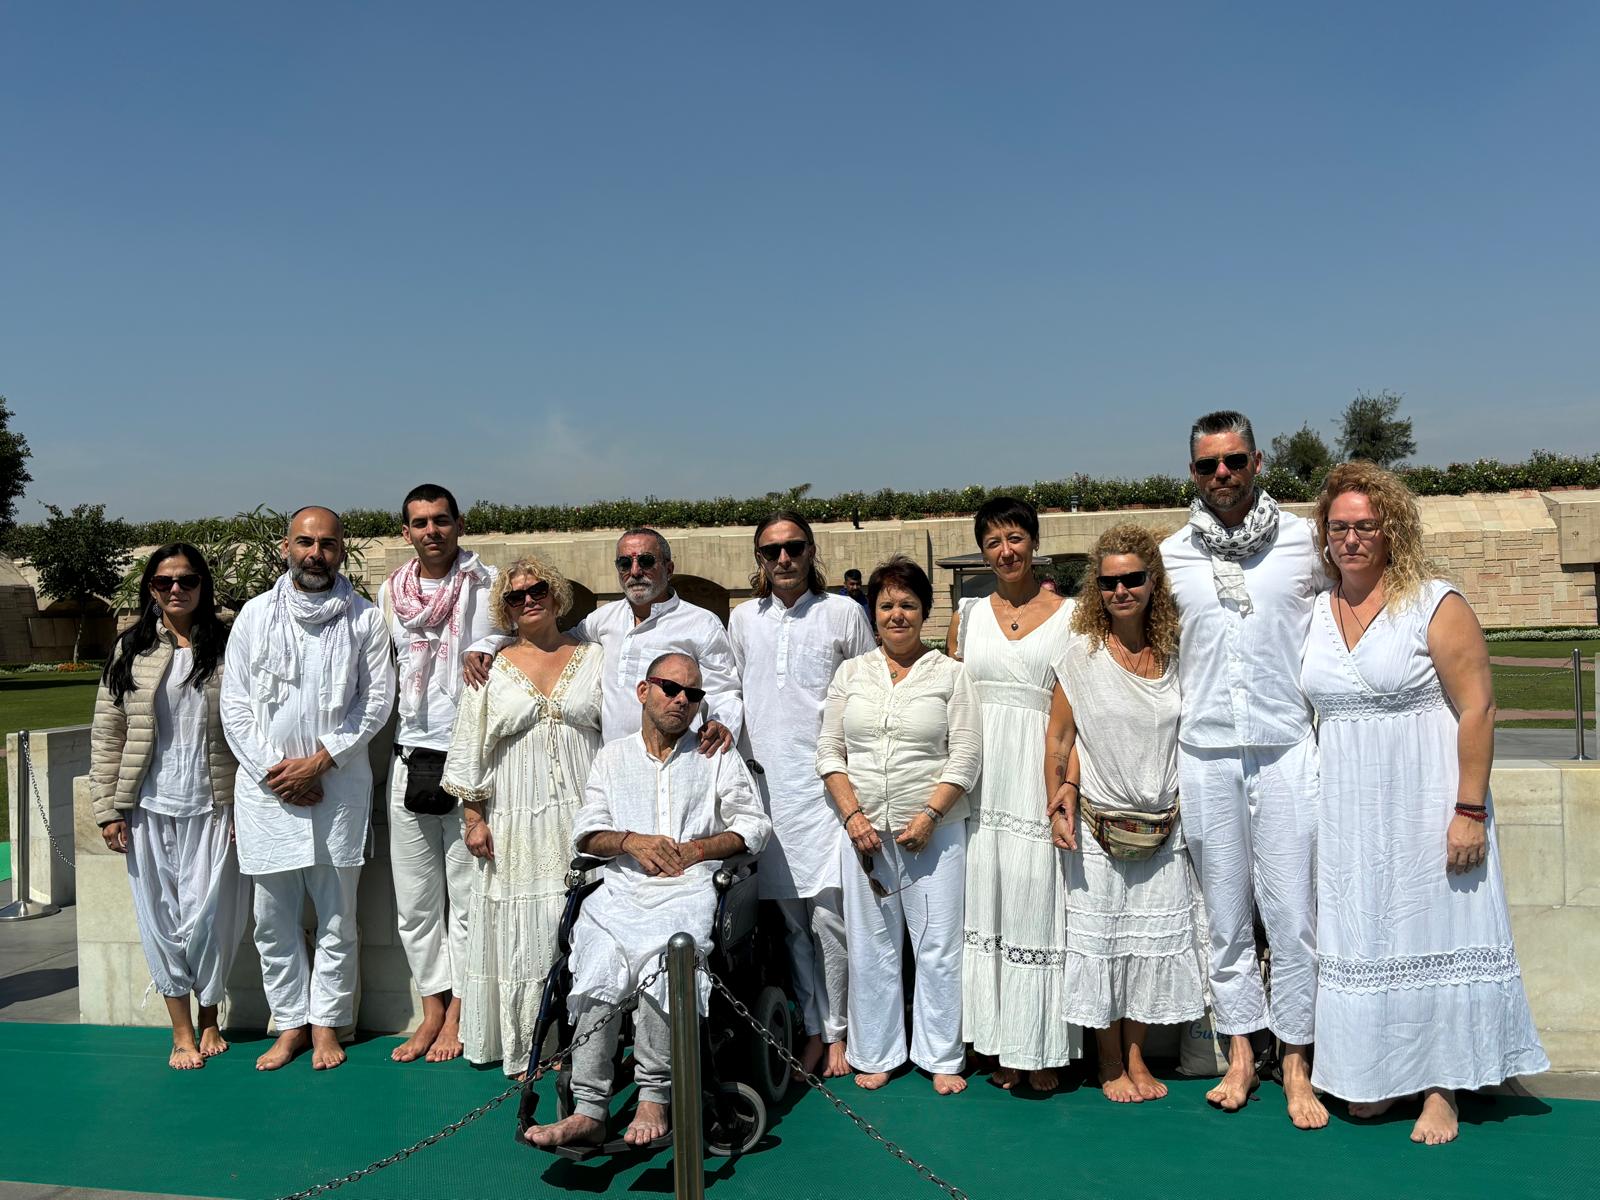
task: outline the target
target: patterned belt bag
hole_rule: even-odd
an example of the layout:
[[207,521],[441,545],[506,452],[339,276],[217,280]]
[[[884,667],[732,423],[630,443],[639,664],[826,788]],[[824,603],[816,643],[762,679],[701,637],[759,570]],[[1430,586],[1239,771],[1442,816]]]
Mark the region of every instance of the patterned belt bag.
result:
[[1178,817],[1179,808],[1176,803],[1168,810],[1157,812],[1102,807],[1084,796],[1079,800],[1083,819],[1095,839],[1109,857],[1126,861],[1141,861],[1151,858],[1170,835]]

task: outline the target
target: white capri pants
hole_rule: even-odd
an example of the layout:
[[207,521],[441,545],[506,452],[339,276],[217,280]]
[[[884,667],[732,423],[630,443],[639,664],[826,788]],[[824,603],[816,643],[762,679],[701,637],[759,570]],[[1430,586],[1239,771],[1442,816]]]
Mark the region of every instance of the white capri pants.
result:
[[[341,867],[318,865],[307,868],[255,875],[255,938],[261,961],[264,989],[275,1025],[280,1032],[311,1024],[336,1030],[354,1023],[354,995],[359,965],[356,899],[361,866]],[[309,896],[316,914],[315,963],[309,962],[301,921],[304,902]]]
[[390,852],[399,939],[419,993],[426,997],[452,991],[458,998],[465,991],[467,968],[467,923],[476,862],[464,844],[461,805],[440,816],[410,812],[403,803],[408,776],[406,762],[396,754],[393,759],[388,812]]
[[902,945],[908,931],[916,966],[910,1061],[930,1073],[958,1074],[963,1068],[961,981],[965,887],[966,826],[964,819],[937,825],[926,849],[915,855],[894,844],[892,833],[877,831],[883,844],[873,855],[873,876],[893,895],[874,896],[860,859],[848,839],[842,839],[840,860],[849,968],[849,1061],[859,1072],[890,1072],[908,1060],[902,985]]
[[[1285,1043],[1301,1045],[1313,1042],[1316,989],[1315,916],[1315,837],[1320,788],[1316,741],[1311,735],[1286,747],[1203,749],[1180,744],[1178,758],[1184,834],[1203,895],[1210,936],[1210,980],[1214,1025],[1220,1035],[1248,1034],[1265,1027]],[[1271,951],[1271,998],[1269,1007],[1256,960],[1252,914],[1259,911]]]

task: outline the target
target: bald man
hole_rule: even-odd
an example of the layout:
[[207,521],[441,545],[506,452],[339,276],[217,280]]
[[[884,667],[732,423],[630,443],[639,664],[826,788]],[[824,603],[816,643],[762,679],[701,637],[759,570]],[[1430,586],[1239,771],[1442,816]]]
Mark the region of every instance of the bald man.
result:
[[[226,655],[220,705],[226,738],[239,762],[235,791],[235,828],[241,870],[255,879],[255,938],[278,1040],[256,1062],[259,1070],[276,1070],[310,1047],[315,1070],[335,1068],[346,1059],[335,1031],[353,1023],[357,969],[356,891],[364,850],[373,784],[366,745],[387,720],[395,691],[388,636],[379,609],[356,593],[340,570],[346,556],[342,524],[336,512],[311,506],[293,514],[282,548],[287,568],[271,590],[245,603],[234,623]],[[307,897],[316,912],[315,962],[309,960],[300,920]]]

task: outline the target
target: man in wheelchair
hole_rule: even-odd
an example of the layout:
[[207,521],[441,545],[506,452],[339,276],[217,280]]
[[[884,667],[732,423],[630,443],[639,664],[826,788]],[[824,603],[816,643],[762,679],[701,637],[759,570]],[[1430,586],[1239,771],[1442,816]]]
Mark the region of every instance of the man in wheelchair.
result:
[[[670,937],[681,930],[692,934],[701,953],[712,952],[711,929],[717,901],[713,878],[719,860],[740,853],[760,853],[772,830],[739,754],[701,755],[696,737],[686,735],[704,697],[698,664],[688,654],[668,653],[654,660],[637,688],[643,718],[640,733],[605,744],[595,758],[573,828],[573,844],[578,854],[607,860],[600,887],[585,900],[572,933],[570,1015],[574,1030],[584,1034],[598,1023],[602,1031],[572,1051],[572,1114],[551,1124],[530,1126],[525,1139],[540,1148],[597,1145],[604,1142],[621,1018],[615,1008],[656,965]],[[664,972],[638,1000],[633,1051],[639,1104],[623,1140],[637,1148],[657,1143],[668,1135],[671,1076],[667,978]],[[711,984],[702,972],[697,981],[699,1010],[706,1016]]]

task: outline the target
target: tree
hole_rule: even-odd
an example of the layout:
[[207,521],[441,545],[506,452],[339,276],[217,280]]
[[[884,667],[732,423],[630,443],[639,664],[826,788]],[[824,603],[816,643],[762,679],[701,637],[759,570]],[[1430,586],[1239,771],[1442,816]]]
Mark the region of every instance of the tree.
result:
[[26,468],[26,462],[31,456],[31,450],[25,437],[8,429],[12,414],[4,396],[0,396],[0,535],[13,528],[17,501],[23,495],[26,485],[33,480]]
[[119,519],[106,520],[104,505],[77,505],[69,515],[54,505],[45,505],[50,515],[38,538],[34,541],[32,563],[40,577],[40,590],[54,598],[75,600],[79,611],[72,660],[78,662],[85,611],[92,597],[111,597],[118,588],[134,537],[130,525]]
[[1303,481],[1312,482],[1334,464],[1334,458],[1324,439],[1306,423],[1295,433],[1277,435],[1272,439],[1270,456],[1272,465],[1290,472]]
[[1384,390],[1376,394],[1360,392],[1344,411],[1341,420],[1340,449],[1346,460],[1367,460],[1383,468],[1394,468],[1417,450],[1410,419],[1396,416],[1403,395]]

